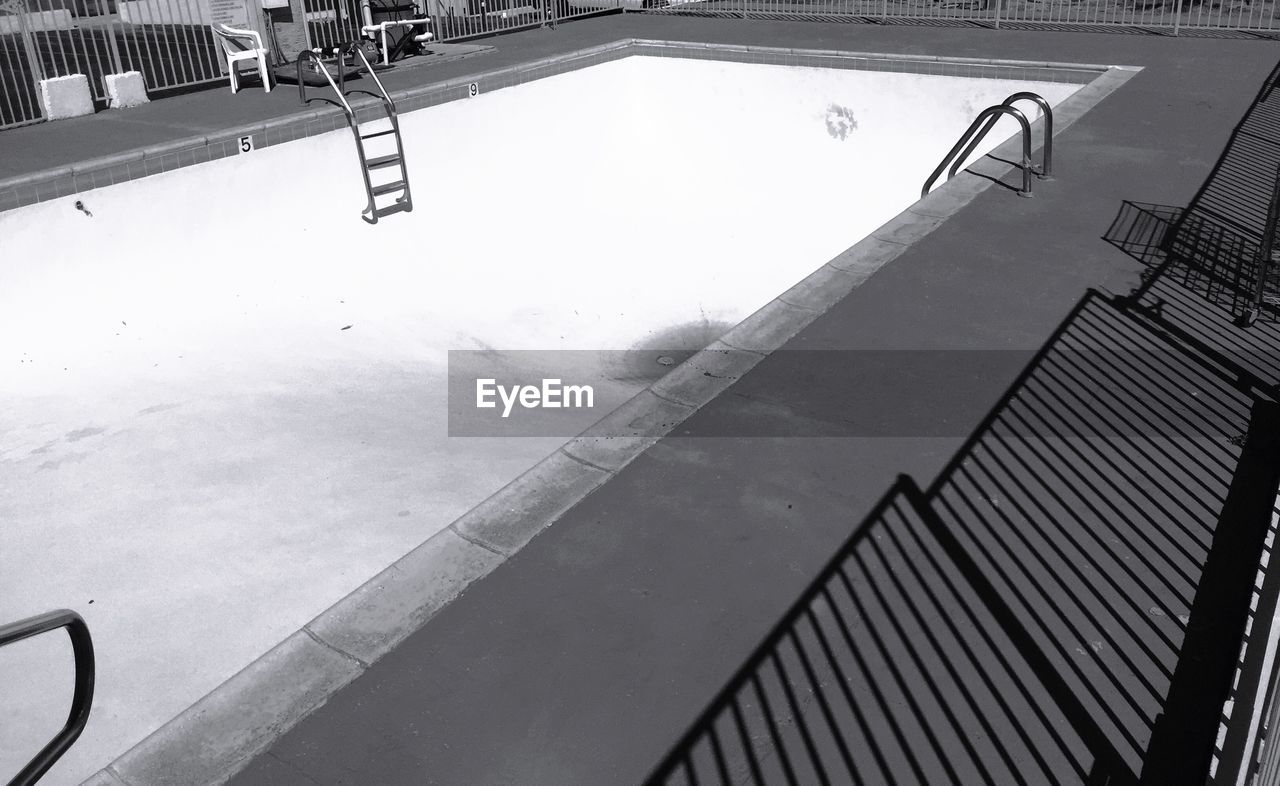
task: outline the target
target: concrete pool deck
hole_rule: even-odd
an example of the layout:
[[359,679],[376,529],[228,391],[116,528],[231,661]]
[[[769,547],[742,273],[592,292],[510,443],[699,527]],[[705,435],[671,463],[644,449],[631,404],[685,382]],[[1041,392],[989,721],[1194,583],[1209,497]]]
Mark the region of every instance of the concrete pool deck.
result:
[[[847,416],[848,388],[796,391],[782,361],[764,360],[678,433],[650,450],[444,611],[279,744],[244,777],[285,779],[291,765],[322,781],[350,768],[373,780],[394,782],[417,767],[444,782],[485,782],[522,772],[529,782],[634,780],[656,761],[843,535],[900,470],[930,478],[972,426],[956,425],[956,437],[894,441],[827,437]],[[1028,201],[991,188],[789,341],[794,348],[1037,348],[1089,286],[1124,291],[1136,282],[1141,265],[1099,240],[1123,200],[1185,205],[1208,174],[1225,140],[1274,63],[1273,49],[1259,42],[1171,41],[1101,35],[906,29],[628,17],[595,20],[498,39],[500,53],[520,62],[539,56],[551,34],[558,52],[628,35],[766,45],[1142,65],[1147,70],[1063,136],[1057,149],[1059,178]],[[743,418],[772,417],[815,435],[804,439],[738,438]],[[159,771],[125,762],[103,778],[148,783]],[[995,403],[1010,379],[989,379],[976,398]],[[405,739],[397,732],[427,722],[450,732]],[[53,125],[0,134],[7,161],[7,133],[58,132]],[[70,147],[52,166],[86,155],[85,147]],[[1124,58],[1106,55],[1122,40]],[[359,704],[379,717],[362,719]]]

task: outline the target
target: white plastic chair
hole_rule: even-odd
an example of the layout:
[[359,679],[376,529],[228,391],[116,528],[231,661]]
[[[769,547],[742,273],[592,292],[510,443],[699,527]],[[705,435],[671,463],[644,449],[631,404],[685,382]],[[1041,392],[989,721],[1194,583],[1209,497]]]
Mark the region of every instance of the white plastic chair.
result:
[[239,89],[239,81],[236,64],[246,61],[256,61],[265,91],[270,92],[272,88],[267,59],[268,50],[263,46],[260,34],[253,30],[235,29],[223,24],[210,25],[225,53],[232,91],[235,94]]

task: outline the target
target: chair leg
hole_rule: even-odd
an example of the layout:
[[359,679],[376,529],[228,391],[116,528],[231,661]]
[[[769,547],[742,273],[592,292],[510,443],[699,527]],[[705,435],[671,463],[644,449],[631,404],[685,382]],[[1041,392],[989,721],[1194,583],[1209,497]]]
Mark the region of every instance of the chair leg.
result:
[[265,92],[269,93],[272,89],[271,73],[268,68],[266,60],[266,56],[265,52],[260,52],[258,56],[258,65]]
[[231,87],[233,94],[237,93],[239,89],[238,70],[238,61],[233,60],[228,62],[228,65]]

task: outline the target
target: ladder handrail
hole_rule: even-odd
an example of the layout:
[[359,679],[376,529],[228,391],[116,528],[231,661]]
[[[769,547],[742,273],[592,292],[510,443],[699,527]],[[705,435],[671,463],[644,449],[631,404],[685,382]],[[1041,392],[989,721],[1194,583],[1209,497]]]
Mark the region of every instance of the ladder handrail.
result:
[[[1042,180],[1051,179],[1053,124],[1053,111],[1048,101],[1038,94],[1024,91],[1012,94],[1002,102],[1002,106],[1013,106],[1017,101],[1028,100],[1034,102],[1040,107],[1044,117],[1042,157],[1042,166],[1038,169],[1032,163],[1032,173]],[[958,163],[968,158],[982,138],[991,130],[998,121],[998,117],[991,117],[983,131],[958,158],[949,176],[954,176]]]
[[[333,104],[342,108],[350,121],[354,122],[354,112],[345,98],[345,94],[334,81],[332,76],[321,60],[319,54],[311,50],[303,50],[299,55],[296,62],[300,101],[305,105],[317,100]],[[323,75],[338,96],[339,101],[321,97],[312,98],[308,99],[306,95],[306,83],[303,77],[304,66],[306,61],[315,61],[317,71]],[[338,73],[342,78],[342,70]]]
[[989,107],[980,113],[926,181],[922,189],[921,197],[927,196],[934,183],[950,162],[952,165],[948,177],[953,176],[967,156],[955,157],[972,140],[969,150],[973,149],[990,130],[994,123],[990,123],[979,132],[978,127],[1002,114],[1007,114],[1018,120],[1022,130],[1023,152],[1022,168],[1023,172],[1023,188],[1018,192],[1020,196],[1031,197],[1031,152],[1030,125],[1025,115],[1018,108],[1003,104]]
[[87,723],[91,711],[96,674],[93,642],[86,622],[77,612],[61,609],[0,626],[0,647],[65,627],[71,642],[75,673],[71,707],[63,727],[9,783],[12,786],[28,786],[37,782],[68,750],[81,734]]
[[352,41],[340,46],[337,50],[340,61],[349,53],[358,57],[365,70],[372,79],[379,92],[376,94],[366,90],[353,89],[348,92],[345,88],[345,70],[339,70],[339,89],[345,97],[351,93],[360,93],[380,99],[389,110],[392,117],[396,115],[395,103],[386,90],[366,56],[358,41]]

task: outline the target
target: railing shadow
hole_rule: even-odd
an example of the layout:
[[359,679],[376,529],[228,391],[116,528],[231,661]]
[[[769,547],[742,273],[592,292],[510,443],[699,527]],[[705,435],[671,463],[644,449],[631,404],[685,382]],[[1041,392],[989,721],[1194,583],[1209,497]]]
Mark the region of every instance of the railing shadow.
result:
[[[1204,783],[1214,767],[1223,714],[1250,630],[1250,607],[1280,488],[1280,330],[1274,319],[1244,329],[1231,325],[1252,255],[1237,252],[1258,239],[1271,182],[1245,176],[1239,150],[1259,143],[1243,136],[1264,121],[1246,116],[1213,175],[1187,210],[1127,203],[1105,238],[1147,265],[1141,283],[1129,294],[1086,293],[932,484],[923,489],[901,477],[647,779],[649,783]],[[1270,115],[1265,89],[1251,114]],[[1275,172],[1270,158],[1257,169]]]
[[[1234,129],[1223,152],[1205,183],[1185,208],[1161,205],[1125,202],[1104,239],[1146,264],[1145,282],[1175,282],[1205,300],[1238,316],[1251,306],[1258,274],[1259,252],[1266,226],[1267,210],[1280,160],[1280,97],[1273,92],[1280,75],[1278,64],[1264,83],[1249,110]],[[1277,320],[1276,310],[1264,310],[1262,319]],[[1134,294],[1138,299],[1147,296],[1145,285]]]
[[[905,477],[885,497],[656,771],[649,782],[794,783],[1170,783],[1158,773],[1207,770],[1219,714],[1242,638],[1253,575],[1238,565],[1257,563],[1276,490],[1277,451],[1245,449],[1277,423],[1271,410],[1280,368],[1265,377],[1253,370],[1271,366],[1248,345],[1206,348],[1186,343],[1161,316],[1127,298],[1089,292],[933,484],[921,492]],[[1192,639],[1196,657],[1182,657]],[[1242,487],[1242,476],[1263,478]]]

